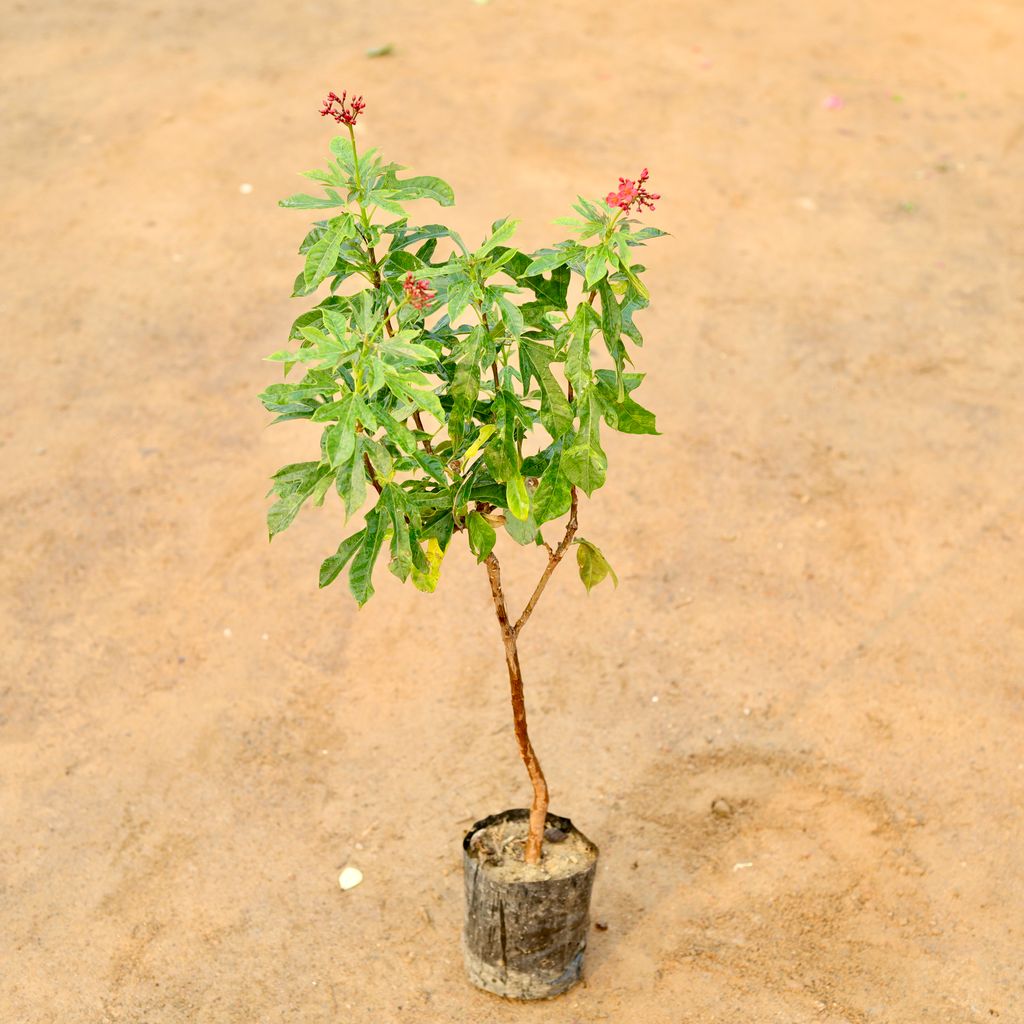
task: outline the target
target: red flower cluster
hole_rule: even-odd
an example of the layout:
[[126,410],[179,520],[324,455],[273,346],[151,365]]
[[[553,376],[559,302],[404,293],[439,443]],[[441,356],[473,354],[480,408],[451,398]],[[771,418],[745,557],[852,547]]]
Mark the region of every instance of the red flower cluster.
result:
[[332,90],[323,102],[323,108],[320,112],[321,116],[332,116],[339,124],[343,123],[348,126],[353,126],[365,107],[362,96],[355,97],[346,104],[347,91],[339,97]]
[[431,290],[425,281],[414,279],[412,272],[408,272],[402,284],[409,304],[418,310],[422,310],[436,298],[436,292]]
[[636,182],[620,177],[618,191],[609,193],[604,201],[610,206],[617,207],[628,213],[635,203],[638,210],[646,206],[650,209],[654,209],[653,201],[662,198],[657,194],[649,193],[644,187],[649,177],[649,170],[644,167],[639,178]]

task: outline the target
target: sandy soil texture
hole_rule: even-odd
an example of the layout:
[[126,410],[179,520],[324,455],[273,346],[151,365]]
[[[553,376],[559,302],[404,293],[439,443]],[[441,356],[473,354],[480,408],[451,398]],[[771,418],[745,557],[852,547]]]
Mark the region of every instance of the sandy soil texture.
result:
[[[3,3],[2,260],[4,373],[0,714],[0,1020],[5,1024],[597,1024],[1018,1024],[1024,1020],[1024,716],[1024,542],[1021,259],[1024,222],[1024,7],[1000,0],[474,3],[469,1],[271,2]],[[610,485],[582,509],[581,533],[605,550],[622,582],[587,596],[571,569],[559,571],[523,643],[535,742],[553,785],[553,811],[570,817],[601,846],[587,984],[555,1003],[517,1007],[464,984],[459,955],[461,833],[473,820],[528,799],[512,736],[502,653],[485,576],[466,551],[451,556],[433,599],[380,574],[377,597],[359,614],[341,586],[317,593],[317,565],[342,536],[338,505],[305,514],[268,548],[263,519],[268,474],[310,450],[302,427],[273,427],[255,398],[303,300],[288,299],[307,215],[275,207],[323,157],[332,126],[316,116],[328,88],[366,94],[364,143],[457,189],[456,227],[476,239],[502,214],[523,217],[522,245],[542,245],[576,192],[596,196],[648,165],[669,241],[651,250],[644,397],[660,416],[661,438],[609,437]],[[507,575],[519,602],[541,566],[528,552]],[[349,862],[365,873],[362,885],[342,893],[336,875]]]

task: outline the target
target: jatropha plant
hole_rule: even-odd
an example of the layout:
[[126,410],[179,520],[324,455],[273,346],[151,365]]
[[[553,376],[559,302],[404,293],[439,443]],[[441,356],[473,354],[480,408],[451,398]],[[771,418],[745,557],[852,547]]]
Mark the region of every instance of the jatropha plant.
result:
[[[365,108],[362,98],[329,93],[321,112],[348,130],[331,140],[328,167],[305,174],[322,186],[323,195],[294,194],[280,204],[293,209],[335,211],[314,223],[299,248],[305,260],[292,294],[307,297],[327,286],[327,296],[292,324],[289,347],[270,356],[291,380],[270,385],[259,397],[278,422],[304,418],[324,426],[315,458],[285,466],[274,475],[268,522],[271,537],[288,527],[307,500],[319,506],[333,487],[349,520],[365,509],[363,521],[320,566],[319,586],[328,586],[348,567],[348,585],[360,607],[373,595],[372,573],[386,546],[389,571],[427,593],[435,590],[447,550],[461,536],[487,572],[510,679],[515,736],[534,791],[523,858],[528,866],[542,861],[549,791],[527,731],[518,641],[554,572],[572,546],[587,590],[614,573],[596,544],[577,535],[580,491],[589,498],[606,482],[607,458],[601,443],[602,426],[630,434],[655,434],[655,416],[632,398],[644,375],[633,371],[629,346],[643,345],[634,317],[649,301],[637,250],[662,231],[640,224],[634,215],[655,207],[645,168],[636,180],[624,179],[601,200],[578,199],[574,217],[558,220],[572,237],[530,254],[511,245],[518,221],[497,219],[483,241],[471,246],[444,224],[414,225],[404,204],[425,199],[447,208],[455,203],[451,186],[434,176],[401,177],[402,167],[384,161],[374,148],[360,154],[354,129]],[[540,578],[518,617],[509,612],[495,546],[499,528],[517,545],[541,547],[547,557]]]

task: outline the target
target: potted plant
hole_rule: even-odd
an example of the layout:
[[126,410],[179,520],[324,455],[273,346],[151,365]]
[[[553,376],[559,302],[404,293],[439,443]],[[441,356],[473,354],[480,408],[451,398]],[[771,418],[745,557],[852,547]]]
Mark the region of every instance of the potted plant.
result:
[[[630,215],[653,206],[645,169],[636,181],[624,179],[603,201],[578,200],[575,218],[560,220],[574,237],[531,254],[510,245],[518,221],[500,218],[482,242],[472,247],[443,224],[413,225],[405,203],[427,199],[447,208],[455,203],[451,187],[435,176],[400,177],[401,167],[358,149],[354,127],[365,106],[361,97],[329,95],[320,111],[348,129],[331,140],[327,169],[307,172],[324,195],[297,194],[281,202],[287,208],[330,211],[306,233],[294,296],[310,296],[327,283],[330,294],[294,321],[287,348],[268,358],[302,374],[268,387],[259,397],[278,422],[303,418],[324,425],[316,458],[284,466],[274,475],[268,521],[270,538],[288,527],[307,500],[319,506],[336,489],[347,521],[368,506],[363,523],[320,565],[319,586],[328,586],[348,567],[348,585],[360,607],[373,596],[372,572],[387,544],[389,571],[427,593],[436,589],[445,555],[459,536],[486,569],[508,669],[515,736],[532,786],[531,807],[490,816],[475,824],[463,841],[467,903],[463,945],[469,977],[479,987],[517,998],[546,998],[569,988],[580,976],[597,848],[567,820],[548,813],[548,786],[528,734],[518,642],[556,568],[572,547],[587,590],[614,573],[597,546],[577,535],[580,491],[589,498],[605,482],[607,462],[600,438],[602,424],[625,433],[656,434],[655,417],[631,397],[644,375],[632,371],[627,343],[643,344],[633,316],[649,304],[636,249],[663,232],[641,225]],[[520,615],[509,612],[495,546],[499,528],[516,544],[542,548],[545,568]]]

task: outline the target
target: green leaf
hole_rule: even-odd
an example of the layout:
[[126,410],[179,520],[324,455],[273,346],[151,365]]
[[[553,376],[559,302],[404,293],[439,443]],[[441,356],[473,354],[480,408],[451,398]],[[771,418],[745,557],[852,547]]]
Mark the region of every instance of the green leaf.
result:
[[398,448],[408,454],[413,454],[417,449],[416,437],[405,424],[396,420],[388,413],[378,407],[377,414],[388,435]]
[[337,423],[328,428],[325,434],[325,450],[332,466],[337,468],[350,459],[355,447],[356,435],[356,415],[358,398],[354,393],[348,393],[339,402],[331,404],[340,406]]
[[598,245],[591,249],[586,263],[585,278],[585,287],[592,288],[607,275],[607,263],[606,252],[602,246]]
[[524,322],[523,315],[517,306],[511,302],[503,295],[497,295],[497,303],[502,313],[502,319],[512,337],[518,340],[524,328]]
[[472,284],[467,278],[460,278],[451,282],[448,287],[448,312],[449,320],[454,323],[471,302]]
[[445,552],[438,540],[432,537],[428,540],[425,554],[428,567],[427,571],[422,571],[414,564],[412,572],[412,578],[415,587],[422,592],[433,593],[436,589],[439,579],[440,571]]
[[474,511],[470,512],[467,520],[469,544],[479,563],[483,562],[491,552],[496,541],[496,534],[494,529],[481,513]]
[[365,529],[359,531],[345,540],[339,545],[336,554],[330,556],[322,562],[319,574],[319,587],[324,588],[334,581],[361,545],[365,536]]
[[294,519],[302,505],[318,488],[326,478],[329,487],[330,467],[319,463],[308,462],[285,466],[274,475],[272,490],[281,499],[269,508],[267,515],[267,522],[270,538],[286,529]]
[[326,189],[328,198],[314,197],[307,194],[296,194],[279,201],[279,207],[298,209],[314,209],[338,207],[347,205],[347,200],[340,197],[334,189]]
[[492,234],[474,254],[475,258],[485,255],[497,246],[504,244],[514,234],[519,222],[519,220],[506,218],[494,223],[492,227]]
[[419,531],[419,536],[423,539],[437,539],[442,548],[446,550],[454,531],[454,519],[451,508],[441,510],[432,518],[423,525]]
[[518,544],[524,546],[534,543],[537,537],[538,526],[532,511],[524,518],[517,517],[509,511],[505,518],[505,528],[510,537]]
[[597,547],[588,541],[578,537],[574,542],[577,546],[577,560],[581,579],[589,592],[594,587],[610,575],[616,588],[619,583],[615,572]]
[[564,265],[576,254],[576,247],[559,251],[543,251],[535,255],[534,260],[525,268],[525,275],[532,276],[548,272]]
[[367,514],[364,540],[352,563],[349,573],[349,584],[351,592],[361,608],[373,596],[372,573],[387,531],[387,522],[384,514],[378,505]]
[[600,421],[601,409],[594,389],[590,388],[579,400],[580,416],[580,430],[572,445],[563,451],[560,461],[561,470],[571,483],[579,487],[589,496],[606,481],[607,458],[600,445]]
[[375,439],[362,434],[361,443],[380,482],[389,482],[394,474],[394,463],[392,457],[385,446]]
[[571,501],[571,483],[561,470],[559,457],[554,457],[549,463],[543,472],[533,496],[533,516],[538,525],[558,518],[570,511]]
[[325,235],[311,247],[307,254],[303,275],[306,288],[313,289],[332,272],[336,264],[342,243],[345,237],[339,229]]
[[417,449],[412,452],[413,457],[419,466],[431,477],[438,483],[447,489],[448,481],[444,471],[444,463],[435,455]]
[[294,519],[302,505],[309,496],[310,492],[295,492],[286,496],[271,506],[267,513],[267,524],[270,538],[286,529]]
[[360,510],[365,502],[367,494],[367,482],[361,443],[357,443],[352,454],[346,463],[339,467],[335,480],[336,490],[344,503],[346,512],[346,519]]
[[393,179],[385,181],[385,187],[392,189],[392,199],[400,201],[409,201],[422,198],[430,199],[445,207],[451,207],[455,201],[454,192],[449,184],[436,176],[416,176],[401,180]]
[[517,519],[526,520],[530,515],[530,501],[524,478],[517,472],[511,474],[506,482],[506,507]]
[[614,386],[600,378],[597,385],[597,392],[602,408],[605,420],[610,428],[626,433],[658,435],[654,413],[641,406],[625,394],[620,400]]
[[596,314],[587,302],[581,302],[577,308],[570,325],[570,342],[566,357],[565,368],[566,376],[578,394],[584,391],[591,378],[590,339],[596,325]]
[[398,359],[408,360],[418,364],[423,364],[436,362],[438,357],[435,352],[426,346],[409,342],[396,338],[388,339],[380,343],[379,347],[382,352]]
[[383,506],[389,514],[392,524],[391,561],[388,568],[402,583],[406,581],[412,568],[412,557],[410,532],[405,510],[406,504],[403,492],[393,484],[388,484],[383,488],[378,507]]
[[541,402],[540,415],[541,421],[548,433],[556,440],[572,428],[574,420],[573,410],[564,392],[550,369],[550,364],[556,355],[553,349],[535,342],[522,340],[520,351],[527,357],[532,374],[537,378],[541,391]]
[[599,291],[602,307],[602,329],[605,341],[610,353],[614,354],[614,349],[620,345],[620,337],[622,333],[622,316],[621,309],[614,296],[608,282],[605,278],[599,285]]

